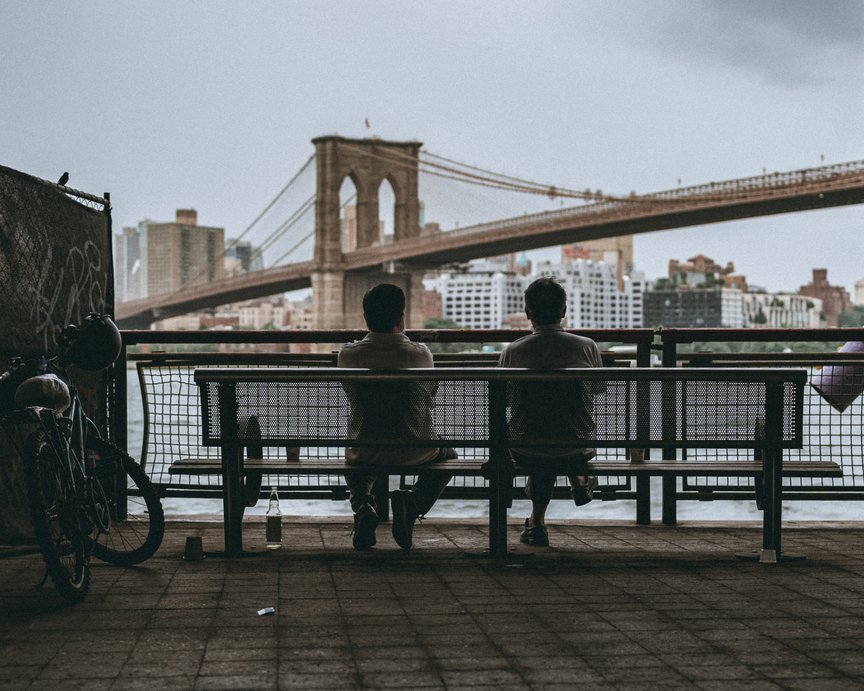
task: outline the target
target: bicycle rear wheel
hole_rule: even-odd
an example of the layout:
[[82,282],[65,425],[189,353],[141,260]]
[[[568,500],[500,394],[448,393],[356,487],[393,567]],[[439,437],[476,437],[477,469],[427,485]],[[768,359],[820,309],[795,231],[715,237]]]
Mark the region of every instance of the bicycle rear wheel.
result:
[[69,462],[58,455],[45,432],[37,431],[29,439],[25,449],[24,468],[33,525],[41,549],[48,573],[51,577],[57,591],[69,602],[78,602],[83,600],[89,588],[90,580],[90,550],[91,542],[88,532],[88,520],[76,494]]
[[158,549],[163,539],[165,523],[163,509],[157,491],[140,465],[120,448],[107,440],[97,438],[88,440],[88,452],[96,453],[94,476],[97,487],[101,489],[110,519],[107,530],[101,531],[93,545],[93,555],[106,562],[118,565],[130,565],[139,563],[151,557]]

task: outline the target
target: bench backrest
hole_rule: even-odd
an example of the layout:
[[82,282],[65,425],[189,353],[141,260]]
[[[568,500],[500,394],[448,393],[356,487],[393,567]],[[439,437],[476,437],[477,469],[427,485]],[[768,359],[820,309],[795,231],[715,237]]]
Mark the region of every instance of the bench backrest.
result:
[[[570,426],[554,439],[547,428],[541,437],[517,440],[519,448],[560,446],[714,448],[798,448],[802,445],[804,371],[784,369],[607,368],[543,371],[515,369],[462,368],[401,370],[389,372],[330,368],[207,369],[195,370],[195,380],[201,391],[204,445],[325,446],[448,446],[472,448],[515,445],[510,437],[511,403],[520,389],[550,392],[544,404],[551,420],[561,420],[574,405],[584,405],[586,391],[590,391],[595,426]],[[412,420],[425,420],[424,424],[405,424],[406,410],[413,410]],[[246,424],[253,416],[258,425]]]

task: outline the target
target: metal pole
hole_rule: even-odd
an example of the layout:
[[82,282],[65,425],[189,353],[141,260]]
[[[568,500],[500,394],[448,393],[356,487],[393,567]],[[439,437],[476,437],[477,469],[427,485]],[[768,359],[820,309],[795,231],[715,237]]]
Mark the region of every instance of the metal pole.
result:
[[763,457],[764,495],[763,522],[763,548],[759,558],[760,563],[778,563],[781,557],[782,486],[783,384],[767,384],[766,389],[766,414],[765,451]]
[[[663,475],[662,482],[662,524],[671,526],[677,524],[677,475]],[[662,388],[663,438],[675,438],[675,427],[677,422],[674,413],[674,401],[675,391],[669,383],[664,382]],[[662,342],[662,367],[675,367],[677,363],[677,346],[675,342]],[[676,460],[677,454],[675,447],[664,447],[662,451],[662,460]]]
[[218,397],[221,437],[221,453],[223,484],[223,514],[225,553],[232,556],[242,554],[242,520],[245,507],[241,470],[243,457],[243,447],[239,445],[238,438],[239,431],[237,409],[236,385],[232,383],[220,383],[218,387]]
[[506,383],[502,381],[489,381],[489,421],[490,485],[489,546],[490,556],[503,560],[507,553],[507,508],[512,487],[512,478],[509,467],[506,434]]

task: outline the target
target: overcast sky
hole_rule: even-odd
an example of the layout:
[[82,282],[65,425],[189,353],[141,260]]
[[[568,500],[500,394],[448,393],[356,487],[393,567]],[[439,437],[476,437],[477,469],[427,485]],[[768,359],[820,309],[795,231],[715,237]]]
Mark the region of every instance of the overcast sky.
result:
[[[309,139],[325,133],[419,140],[433,153],[549,184],[614,193],[643,192],[770,172],[864,159],[864,0],[692,0],[516,2],[287,2],[0,1],[0,163],[50,180],[69,170],[71,186],[95,193],[111,191],[116,229],[144,219],[170,220],[178,207],[196,207],[201,224],[224,226],[230,235],[242,231],[314,151]],[[636,264],[652,278],[665,274],[667,260],[705,253],[721,263],[731,262],[753,282],[774,290],[793,289],[809,281],[811,267],[828,267],[830,280],[848,287],[864,275],[864,206],[853,206],[642,235],[636,239]]]

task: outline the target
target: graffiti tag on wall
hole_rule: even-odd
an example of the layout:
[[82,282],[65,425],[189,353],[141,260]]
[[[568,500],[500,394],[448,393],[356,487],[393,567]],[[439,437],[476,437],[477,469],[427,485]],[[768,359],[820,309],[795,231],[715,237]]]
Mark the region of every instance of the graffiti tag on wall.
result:
[[30,318],[46,352],[53,349],[63,327],[68,324],[79,324],[89,312],[105,312],[105,276],[100,249],[89,239],[81,246],[72,247],[64,260],[58,261],[53,247],[47,247],[45,260],[30,291],[32,297]]

